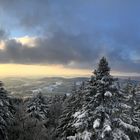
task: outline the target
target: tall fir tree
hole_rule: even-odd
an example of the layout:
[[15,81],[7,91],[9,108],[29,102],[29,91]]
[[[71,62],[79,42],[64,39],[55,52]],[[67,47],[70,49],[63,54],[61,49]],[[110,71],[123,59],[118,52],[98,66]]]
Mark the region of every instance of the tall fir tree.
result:
[[49,111],[48,106],[45,100],[45,97],[41,94],[43,93],[40,93],[38,94],[32,98],[27,102],[27,107],[26,111],[29,115],[30,117],[35,118],[39,120],[43,120],[47,119],[47,118]]
[[0,140],[7,140],[9,139],[8,136],[10,126],[13,124],[13,117],[14,109],[11,102],[10,98],[8,96],[7,92],[3,86],[3,84],[0,80]]
[[[140,131],[138,127],[128,123],[124,121],[121,117],[122,110],[125,106],[122,102],[123,93],[119,91],[119,89],[118,84],[114,81],[116,81],[110,74],[110,68],[107,61],[105,57],[103,57],[100,61],[98,67],[94,72],[95,76],[94,74],[89,82],[87,82],[85,88],[81,90],[75,95],[74,96],[75,98],[71,97],[70,100],[75,104],[71,104],[69,112],[69,116],[68,118],[65,114],[63,120],[67,120],[68,121],[64,121],[62,127],[60,124],[59,130],[62,130],[59,132],[61,140],[130,140],[134,138],[134,140],[139,140],[139,133]],[[136,137],[132,137],[135,136],[131,134],[136,134]],[[76,98],[81,97],[80,98],[80,100]],[[65,129],[60,129],[60,128],[64,128]]]
[[136,103],[134,110],[134,115],[133,113],[134,117],[134,122],[136,126],[137,124],[140,129],[140,84],[138,84],[136,88],[135,92],[134,96],[135,94],[135,99],[134,97],[135,101],[135,105]]

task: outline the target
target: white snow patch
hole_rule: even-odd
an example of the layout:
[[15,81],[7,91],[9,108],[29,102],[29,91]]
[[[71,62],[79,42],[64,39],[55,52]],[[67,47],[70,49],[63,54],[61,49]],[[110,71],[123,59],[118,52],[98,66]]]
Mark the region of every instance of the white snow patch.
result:
[[75,83],[77,84],[75,85],[80,86],[82,83],[82,81],[79,81]]
[[101,84],[105,84],[105,83],[101,78],[100,82]]
[[105,131],[110,132],[112,130],[110,126],[108,125],[106,126],[105,127]]
[[82,126],[83,123],[81,122],[77,122],[72,125],[73,126],[76,128],[80,128],[78,127]]
[[96,119],[93,124],[93,128],[95,129],[99,127],[100,125],[100,119]]
[[66,96],[70,96],[72,94],[70,93],[66,93]]
[[39,94],[42,90],[40,88],[38,89],[31,90],[33,94]]
[[69,140],[90,140],[91,136],[92,136],[91,132],[85,131],[82,133],[78,133],[74,135],[76,136],[70,136],[66,138]]
[[59,81],[57,83],[56,81],[56,86],[59,86],[63,84],[61,83],[63,82]]
[[101,136],[103,139],[105,137],[106,133],[108,133],[112,130],[110,126],[109,125],[105,125],[104,128],[104,130]]
[[81,111],[83,112],[79,111],[77,112],[75,112],[73,116],[75,118],[81,119],[85,117],[86,115],[86,111]]
[[83,121],[86,115],[86,111],[77,111],[79,112],[75,112],[73,116],[75,118],[76,118],[77,121],[72,125],[77,128],[83,125]]
[[95,98],[96,98],[102,94],[98,92],[95,96]]
[[122,107],[126,109],[131,109],[131,106],[129,106],[123,103],[121,103],[121,107]]
[[52,93],[56,88],[59,88],[57,87],[62,85],[62,82],[60,81],[56,82],[54,84],[43,87],[36,89],[31,90],[31,91],[33,94],[37,94],[41,92],[44,93],[48,92]]
[[86,112],[84,112],[80,114],[76,117],[79,119],[84,118],[86,116]]
[[104,95],[108,97],[112,97],[112,93],[108,91],[106,91]]
[[81,113],[80,111],[76,112],[75,112],[73,116],[74,118],[78,117]]
[[0,106],[3,106],[3,103],[0,99]]

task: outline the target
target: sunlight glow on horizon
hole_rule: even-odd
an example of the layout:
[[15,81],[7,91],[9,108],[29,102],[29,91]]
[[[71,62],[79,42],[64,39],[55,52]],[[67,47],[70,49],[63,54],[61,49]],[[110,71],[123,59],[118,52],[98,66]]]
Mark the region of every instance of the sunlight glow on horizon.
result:
[[[60,65],[49,65],[45,66],[39,65],[32,65],[14,64],[0,64],[0,77],[4,78],[7,77],[90,77],[92,75],[92,71],[94,70],[82,69],[74,69],[66,68]],[[111,71],[111,74],[115,76],[140,76],[139,74],[135,73],[124,73],[113,71]]]
[[57,76],[68,77],[83,76],[87,76],[91,75],[91,74],[90,70],[85,70],[75,69],[65,68],[62,66],[56,65],[58,66],[53,65],[49,66],[33,65],[29,65],[15,64],[0,64],[0,77],[27,77],[29,76],[34,77],[53,76],[51,77]]

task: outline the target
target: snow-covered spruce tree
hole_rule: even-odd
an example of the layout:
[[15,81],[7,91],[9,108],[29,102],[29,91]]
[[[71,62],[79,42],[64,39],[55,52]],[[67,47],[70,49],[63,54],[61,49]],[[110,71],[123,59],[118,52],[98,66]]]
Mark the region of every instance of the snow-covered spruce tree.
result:
[[[133,139],[131,140],[136,140],[140,139],[140,133],[138,127],[139,127],[140,119],[140,115],[138,109],[137,98],[136,93],[137,95],[136,86],[129,81],[129,83],[127,82],[126,84],[127,88],[124,88],[120,90],[120,92],[123,96],[122,95],[122,100],[120,106],[123,110],[121,112],[120,116],[121,120],[126,123],[128,127],[129,125],[129,127],[126,132],[129,136],[130,140]],[[138,134],[137,132],[138,130]]]
[[133,86],[132,81],[130,77],[126,80],[126,81],[122,88],[128,95],[132,89],[134,85]]
[[[140,128],[140,103],[139,105],[140,101],[140,96],[139,92],[140,90],[139,85],[135,86],[137,85],[133,83],[130,78],[129,78],[126,83],[122,88],[120,91],[121,93],[122,91],[123,98],[122,96],[122,101],[121,106],[123,106],[124,107],[120,116],[124,122],[125,122],[132,125],[137,126]],[[137,136],[137,134],[129,132],[130,138],[133,139],[138,139]],[[140,135],[139,133],[138,135]]]
[[75,129],[71,128],[71,126],[73,122],[72,122],[74,118],[73,119],[73,114],[81,108],[83,103],[83,96],[82,94],[84,93],[80,92],[84,89],[84,85],[83,83],[79,90],[75,88],[72,89],[72,95],[71,93],[69,97],[68,95],[63,104],[63,110],[62,114],[59,118],[59,122],[58,126],[56,130],[56,139],[58,140],[62,139],[65,140],[67,137],[68,136],[72,134],[74,135],[76,133]]
[[[30,98],[19,101],[17,99],[16,106],[16,112],[14,116],[15,120],[14,121],[14,126],[12,126],[10,130],[11,130],[10,137],[9,135],[9,140],[46,140],[47,138],[47,131],[45,127],[46,119],[47,121],[48,114],[46,111],[48,107],[46,107],[46,103],[45,99],[47,99],[40,94]],[[45,116],[46,114],[47,114],[47,116]]]
[[[104,57],[100,60],[100,62],[96,71],[94,72],[95,76],[91,78],[90,82],[89,82],[83,90],[81,90],[79,94],[81,98],[81,101],[78,101],[78,99],[75,99],[75,105],[70,108],[74,108],[73,112],[70,113],[70,115],[61,128],[61,133],[62,135],[64,133],[63,137],[61,134],[61,138],[63,140],[116,140],[131,140],[132,139],[134,135],[129,135],[132,134],[139,134],[139,128],[136,126],[131,125],[123,121],[120,117],[122,110],[123,106],[121,104],[121,100],[122,94],[119,90],[116,83],[115,84],[115,80],[110,74],[110,69],[108,65],[108,63]],[[134,140],[138,140],[140,138],[135,137]],[[65,121],[67,118],[67,116],[65,116]]]
[[48,109],[49,111],[48,107],[47,102],[46,104],[45,97],[40,93],[38,94],[32,98],[27,102],[27,107],[26,111],[30,117],[35,118],[39,120],[45,120],[47,118],[48,114]]
[[135,104],[135,87],[132,83],[131,79],[129,78],[122,87],[121,87],[119,92],[120,92],[122,96],[121,99],[121,104],[120,104],[123,109],[121,112],[121,113],[120,117],[127,122],[127,123],[132,124],[133,120],[132,113],[133,115],[133,111]]
[[46,139],[49,140],[55,140],[55,130],[58,125],[59,119],[58,119],[62,113],[62,108],[63,98],[64,100],[65,96],[60,95],[56,95],[52,97],[51,98],[49,97],[47,97],[51,99],[49,99],[49,109],[48,120],[45,124],[46,132],[46,137],[47,135]]
[[61,115],[62,111],[62,102],[63,96],[57,95],[55,95],[51,100],[50,104],[49,105],[49,113],[48,118],[49,116],[49,122],[48,122],[46,127],[52,127],[56,128],[58,124],[58,117]]
[[133,111],[133,117],[134,115],[133,119],[135,120],[133,120],[136,126],[137,124],[140,129],[140,84],[138,84],[135,90],[134,97],[135,101],[134,99],[135,103],[135,107]]
[[11,103],[10,98],[8,96],[7,91],[3,88],[3,84],[4,83],[0,82],[0,140],[8,140],[8,131],[10,126],[12,125],[13,121],[13,107]]
[[[140,129],[140,97],[139,99],[140,96],[138,97],[139,92],[137,92],[137,89],[134,85],[131,91],[131,96],[129,97],[131,97],[129,101],[130,108],[129,113],[129,115],[131,119],[131,125],[138,126]],[[133,133],[131,137],[134,139],[135,138],[136,140],[135,135],[135,133],[133,136]],[[139,140],[140,138],[140,132],[139,134]]]

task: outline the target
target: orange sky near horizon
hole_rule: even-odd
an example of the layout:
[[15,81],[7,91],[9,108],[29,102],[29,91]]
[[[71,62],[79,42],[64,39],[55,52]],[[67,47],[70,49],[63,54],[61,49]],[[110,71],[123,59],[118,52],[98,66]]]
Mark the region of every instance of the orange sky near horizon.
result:
[[90,70],[86,70],[76,69],[65,68],[62,66],[56,65],[58,66],[53,65],[49,66],[35,65],[31,65],[15,64],[0,64],[0,77],[27,77],[29,76],[34,77],[53,76],[51,77],[56,76],[70,77],[83,76],[89,76],[91,75],[91,71]]
[[[76,69],[66,68],[60,65],[50,65],[46,66],[42,65],[32,65],[14,64],[0,64],[0,77],[4,78],[7,77],[58,77],[56,76],[61,77],[90,77],[92,74],[93,68],[92,70],[80,69]],[[111,71],[111,74],[115,76],[140,76],[135,73],[125,73],[113,71]]]

